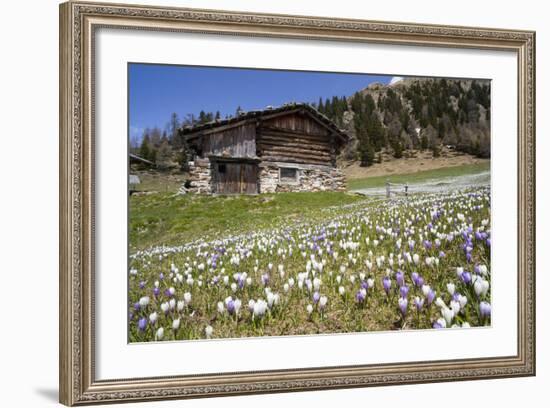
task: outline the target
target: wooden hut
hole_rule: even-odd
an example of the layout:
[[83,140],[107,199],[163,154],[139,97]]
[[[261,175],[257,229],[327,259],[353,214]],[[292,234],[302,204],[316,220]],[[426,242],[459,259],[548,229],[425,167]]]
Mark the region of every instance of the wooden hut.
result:
[[193,153],[193,159],[190,163],[190,191],[209,194],[247,194],[268,193],[282,191],[302,191],[345,190],[345,182],[342,172],[336,167],[336,159],[340,149],[347,140],[347,135],[330,120],[308,104],[292,103],[276,108],[269,107],[263,110],[244,112],[235,117],[180,129]]

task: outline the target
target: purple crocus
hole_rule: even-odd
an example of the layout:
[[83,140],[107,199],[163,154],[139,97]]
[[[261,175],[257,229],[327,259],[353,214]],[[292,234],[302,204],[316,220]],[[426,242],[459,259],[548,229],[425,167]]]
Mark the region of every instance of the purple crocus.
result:
[[145,287],[145,281],[140,281],[139,286],[140,289],[144,289]]
[[408,295],[409,291],[409,287],[406,285],[404,285],[400,287],[400,294],[402,298],[406,298]]
[[261,279],[264,286],[267,286],[269,282],[269,276],[266,272],[265,274],[262,274]]
[[488,317],[490,317],[491,313],[491,306],[488,302],[484,301],[481,301],[479,305],[480,316],[483,318]]
[[466,284],[470,284],[472,280],[472,277],[470,273],[466,271],[465,271],[461,274],[461,277],[462,281]]
[[313,301],[315,304],[319,302],[320,296],[320,294],[317,290],[315,293],[314,291],[313,297]]
[[418,312],[420,312],[424,304],[424,298],[421,298],[417,296],[414,300],[414,304]]
[[226,302],[226,307],[229,314],[233,314],[235,311],[235,305],[234,300],[231,299]]
[[432,328],[433,327],[435,329],[440,329],[444,328],[440,321],[438,320],[434,321]]
[[160,293],[160,289],[157,287],[156,286],[153,290],[154,296],[157,297],[158,297]]
[[139,311],[141,308],[141,307],[139,303],[140,302],[136,302],[134,305],[134,309],[135,311]]
[[434,290],[432,289],[431,288],[426,296],[426,300],[428,305],[430,305],[433,301],[435,298],[436,294]]
[[362,289],[357,292],[355,297],[357,302],[360,303],[364,302],[366,298],[366,290],[364,289]]
[[164,274],[161,272],[159,275],[159,280],[163,280],[164,278]]
[[427,240],[425,240],[424,243],[423,243],[426,250],[430,250],[432,248],[432,244],[431,241]]
[[383,287],[387,295],[389,293],[391,286],[391,279],[387,276],[385,276],[382,280]]
[[395,277],[396,277],[396,281],[399,286],[403,286],[404,284],[404,274],[403,272],[399,270],[396,274]]
[[146,329],[147,323],[147,319],[144,317],[143,317],[139,319],[138,324],[138,328],[140,331],[144,331]]

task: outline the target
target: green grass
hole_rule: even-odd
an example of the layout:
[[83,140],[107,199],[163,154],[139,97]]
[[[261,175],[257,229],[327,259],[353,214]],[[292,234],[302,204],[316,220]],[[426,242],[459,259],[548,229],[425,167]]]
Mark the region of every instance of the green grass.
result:
[[481,173],[490,169],[490,162],[483,162],[483,163],[463,165],[431,170],[419,171],[414,173],[372,177],[349,180],[348,183],[348,189],[353,190],[377,187],[383,187],[387,181],[394,183],[401,183],[416,184],[424,182],[431,179],[436,179]]
[[309,220],[322,219],[322,210],[329,207],[355,203],[366,198],[354,194],[334,192],[301,192],[254,195],[222,196],[176,195],[172,193],[158,193],[146,195],[134,195],[130,197],[129,232],[131,252],[156,245],[171,245],[187,243],[201,238],[209,239],[236,233],[241,233],[279,227]]

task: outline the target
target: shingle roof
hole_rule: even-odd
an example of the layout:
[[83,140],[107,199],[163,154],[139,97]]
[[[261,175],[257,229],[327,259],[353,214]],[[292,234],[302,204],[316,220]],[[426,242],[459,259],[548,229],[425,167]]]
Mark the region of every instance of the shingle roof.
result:
[[295,102],[284,104],[278,107],[273,107],[269,106],[261,110],[253,110],[245,112],[241,112],[238,116],[231,117],[226,119],[220,119],[202,124],[191,126],[187,126],[180,128],[180,133],[183,135],[190,135],[202,131],[215,128],[221,126],[238,123],[238,122],[255,118],[259,119],[265,116],[287,111],[298,110],[302,110],[315,117],[328,128],[344,140],[348,140],[348,135],[341,129],[330,119],[321,113],[311,105],[306,103],[298,103]]

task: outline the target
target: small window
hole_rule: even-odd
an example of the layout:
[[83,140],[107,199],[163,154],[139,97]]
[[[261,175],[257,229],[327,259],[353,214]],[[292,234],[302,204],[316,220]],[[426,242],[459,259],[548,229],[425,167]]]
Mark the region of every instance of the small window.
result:
[[280,168],[280,181],[283,182],[296,182],[297,180],[297,169],[295,168]]
[[218,173],[221,174],[225,174],[226,172],[226,164],[218,164]]

